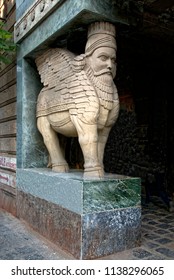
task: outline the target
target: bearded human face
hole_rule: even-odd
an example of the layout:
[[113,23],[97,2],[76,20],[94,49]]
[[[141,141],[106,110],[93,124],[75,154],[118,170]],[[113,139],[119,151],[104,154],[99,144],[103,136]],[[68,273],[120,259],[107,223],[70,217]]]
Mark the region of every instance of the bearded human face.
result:
[[116,52],[114,48],[106,47],[100,47],[94,51],[91,56],[87,57],[87,62],[92,69],[94,73],[94,76],[98,77],[99,79],[105,83],[110,84],[113,80],[116,74]]

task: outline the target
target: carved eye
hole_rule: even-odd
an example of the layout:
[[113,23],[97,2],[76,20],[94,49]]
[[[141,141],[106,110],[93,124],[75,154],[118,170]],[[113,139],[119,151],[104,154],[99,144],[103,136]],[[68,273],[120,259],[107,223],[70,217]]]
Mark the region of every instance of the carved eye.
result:
[[116,58],[112,58],[112,63],[115,64],[116,64]]
[[106,61],[107,59],[108,58],[104,55],[101,55],[100,57],[99,55],[99,59],[102,61]]

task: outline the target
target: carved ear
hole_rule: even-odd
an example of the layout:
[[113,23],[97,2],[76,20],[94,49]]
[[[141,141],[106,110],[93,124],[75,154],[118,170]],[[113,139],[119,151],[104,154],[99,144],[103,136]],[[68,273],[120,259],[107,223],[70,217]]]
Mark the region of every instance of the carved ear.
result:
[[75,72],[79,72],[83,70],[86,64],[85,54],[83,54],[76,56],[72,61],[72,67]]

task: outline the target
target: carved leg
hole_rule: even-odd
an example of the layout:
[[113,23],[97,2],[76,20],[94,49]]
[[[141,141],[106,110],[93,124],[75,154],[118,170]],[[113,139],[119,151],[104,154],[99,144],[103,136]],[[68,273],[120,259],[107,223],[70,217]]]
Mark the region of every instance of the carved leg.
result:
[[100,165],[103,167],[104,170],[103,161],[105,148],[108,137],[111,127],[105,127],[104,129],[100,130],[99,129],[98,136],[98,155]]
[[74,117],[73,122],[77,130],[78,135],[78,139],[83,153],[84,159],[84,178],[88,179],[93,178],[99,179],[103,177],[103,169],[100,165],[98,158],[98,142],[97,125],[95,124],[88,124],[84,123],[80,120],[79,119]]
[[48,120],[47,117],[39,117],[37,121],[37,125],[39,130],[43,137],[44,143],[49,153],[51,161],[52,170],[58,172],[68,172],[69,170],[68,165],[64,158],[59,142],[58,136],[56,132],[52,129]]

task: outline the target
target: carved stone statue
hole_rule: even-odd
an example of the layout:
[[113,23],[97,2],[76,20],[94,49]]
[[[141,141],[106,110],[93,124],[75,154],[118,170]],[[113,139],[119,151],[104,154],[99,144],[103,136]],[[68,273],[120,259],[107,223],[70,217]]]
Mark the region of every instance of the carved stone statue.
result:
[[48,49],[46,52],[36,59],[36,64],[44,86],[38,97],[37,106],[37,125],[39,130],[42,135],[50,157],[48,166],[54,171],[59,172],[68,172],[69,168],[64,156],[65,152],[65,148],[63,136],[70,137],[78,137],[84,158],[84,178],[101,178],[104,176],[103,157],[105,147],[110,130],[118,117],[119,105],[117,90],[113,80],[116,74],[116,52],[115,27],[111,23],[105,22],[97,22],[90,25],[88,32],[88,38],[84,54],[76,56],[68,50],[58,48],[54,49]]

